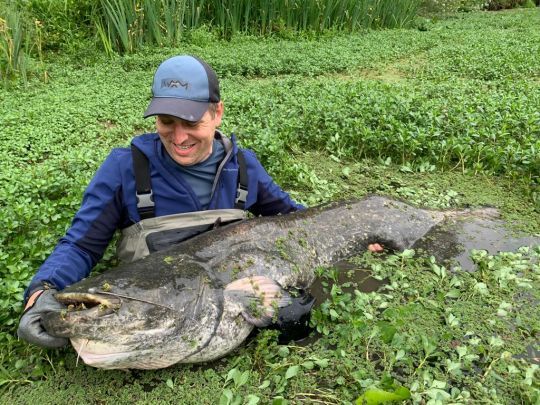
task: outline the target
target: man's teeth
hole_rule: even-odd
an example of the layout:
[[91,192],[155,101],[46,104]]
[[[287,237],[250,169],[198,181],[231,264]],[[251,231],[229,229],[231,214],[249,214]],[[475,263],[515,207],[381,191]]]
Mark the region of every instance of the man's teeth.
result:
[[175,146],[182,150],[186,150],[191,148],[192,147],[194,146],[192,145],[179,145],[175,144]]

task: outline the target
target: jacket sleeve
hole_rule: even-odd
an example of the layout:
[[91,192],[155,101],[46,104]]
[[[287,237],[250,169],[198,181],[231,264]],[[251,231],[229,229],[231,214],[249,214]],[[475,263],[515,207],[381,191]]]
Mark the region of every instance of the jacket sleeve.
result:
[[[304,209],[305,207],[297,203],[284,191],[277,185],[258,160],[254,152],[250,150],[243,150],[244,156],[246,157],[248,174],[248,192],[249,190],[247,205],[249,211],[256,215],[270,216],[271,215],[284,214]],[[256,193],[250,192],[256,189]]]
[[60,290],[88,276],[91,270],[101,258],[119,225],[123,207],[122,198],[122,184],[118,159],[117,150],[113,150],[98,170],[85,191],[80,209],[76,214],[68,231],[36,273],[25,293],[26,300],[29,293],[45,284]]

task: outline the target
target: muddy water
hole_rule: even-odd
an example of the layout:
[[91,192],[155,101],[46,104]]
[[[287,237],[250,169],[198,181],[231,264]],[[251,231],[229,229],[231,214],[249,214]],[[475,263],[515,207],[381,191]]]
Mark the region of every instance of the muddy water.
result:
[[[465,271],[474,271],[475,267],[470,257],[471,250],[485,250],[492,255],[501,252],[513,252],[523,246],[533,247],[540,246],[540,236],[530,236],[516,235],[508,229],[503,221],[494,218],[480,216],[450,221],[433,229],[421,240],[414,245],[414,249],[421,249],[437,258],[441,262],[447,262],[459,267]],[[518,358],[523,358],[534,364],[540,364],[540,341],[535,344],[529,345],[524,353],[514,356]],[[530,304],[538,306],[538,301]]]
[[[490,209],[473,211],[470,216],[458,219],[450,219],[442,224],[435,227],[423,238],[414,244],[412,248],[434,256],[439,262],[450,262],[466,271],[474,271],[474,265],[470,257],[471,250],[485,250],[492,254],[504,251],[514,251],[523,246],[535,247],[540,244],[540,236],[530,236],[516,235],[507,229],[504,222],[496,218],[498,215],[496,211]],[[377,291],[385,282],[372,277],[368,270],[361,268],[347,261],[337,262],[333,267],[337,269],[337,283],[346,292],[351,292],[356,289],[363,292]],[[324,302],[329,296],[329,292],[333,281],[327,280],[329,286],[325,289],[320,280],[316,280],[310,289],[310,293],[315,297],[318,303]]]
[[[376,291],[387,282],[384,280],[378,280],[372,277],[369,271],[345,260],[336,263],[332,266],[336,270],[336,281],[327,279],[325,283],[318,278],[309,289],[309,293],[315,300],[315,307],[326,301],[330,296],[330,292],[333,284],[339,285],[343,292],[347,293],[356,290],[364,292],[371,292]],[[281,330],[280,343],[290,343],[294,340],[296,344],[303,346],[308,345],[316,341],[321,336],[316,332],[308,327],[309,318],[306,318],[292,326],[294,330],[294,335],[291,330]]]
[[533,247],[540,244],[540,236],[532,236],[516,235],[508,229],[503,221],[495,218],[471,216],[463,219],[448,221],[441,225],[433,228],[428,234],[414,245],[413,249],[422,250],[427,254],[432,255],[439,261],[446,261],[458,266],[465,271],[474,271],[474,265],[470,257],[471,250],[486,250],[490,254],[496,254],[500,252],[512,252],[523,246]]
[[[471,250],[486,250],[490,254],[496,254],[500,252],[512,252],[523,246],[533,247],[540,245],[540,235],[527,236],[516,235],[507,228],[504,222],[497,218],[497,212],[489,209],[483,211],[479,210],[467,217],[458,219],[450,219],[442,224],[433,228],[426,236],[413,245],[414,249],[424,251],[425,254],[433,255],[440,262],[446,262],[457,266],[466,271],[474,271],[475,267],[470,257]],[[346,261],[342,261],[333,265],[337,270],[337,282],[344,292],[351,292],[356,289],[363,292],[377,291],[386,282],[373,278],[368,271]],[[330,297],[330,292],[333,281],[327,280],[326,288],[320,280],[316,280],[310,289],[310,293],[316,298],[316,305],[322,303]],[[540,364],[540,344],[526,348],[527,352],[519,356],[527,359],[533,363]],[[308,337],[302,338],[296,343],[306,345],[316,341],[320,336],[313,332]],[[310,331],[306,328],[301,336],[307,336]]]
[[[344,292],[353,292],[354,290],[358,290],[362,292],[370,292],[377,291],[381,286],[385,284],[385,281],[378,280],[372,277],[369,271],[347,261],[341,261],[334,264],[333,268],[337,269],[337,284],[340,285]],[[310,292],[316,299],[318,303],[321,303],[329,297],[329,292],[334,281],[330,280],[326,280],[329,285],[325,288],[320,279],[317,279],[310,288]]]

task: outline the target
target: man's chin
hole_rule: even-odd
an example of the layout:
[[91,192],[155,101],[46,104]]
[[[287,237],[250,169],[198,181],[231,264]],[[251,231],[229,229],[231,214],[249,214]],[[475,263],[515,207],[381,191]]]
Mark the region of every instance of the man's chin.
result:
[[188,151],[180,151],[176,148],[173,149],[173,153],[171,156],[174,161],[179,164],[183,166],[191,166],[205,160],[201,158],[197,145],[196,145]]

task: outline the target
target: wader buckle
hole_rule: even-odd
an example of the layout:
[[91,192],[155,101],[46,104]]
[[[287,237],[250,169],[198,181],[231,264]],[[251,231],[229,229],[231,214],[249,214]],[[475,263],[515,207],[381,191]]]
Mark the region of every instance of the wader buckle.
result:
[[247,188],[244,187],[240,185],[237,190],[235,202],[235,204],[240,204],[238,203],[244,204],[246,203],[248,192]]
[[[145,219],[149,217],[153,217],[153,212],[155,205],[153,198],[153,193],[151,189],[149,193],[136,193],[137,203],[137,208],[142,219]],[[147,214],[152,214],[148,217]]]

